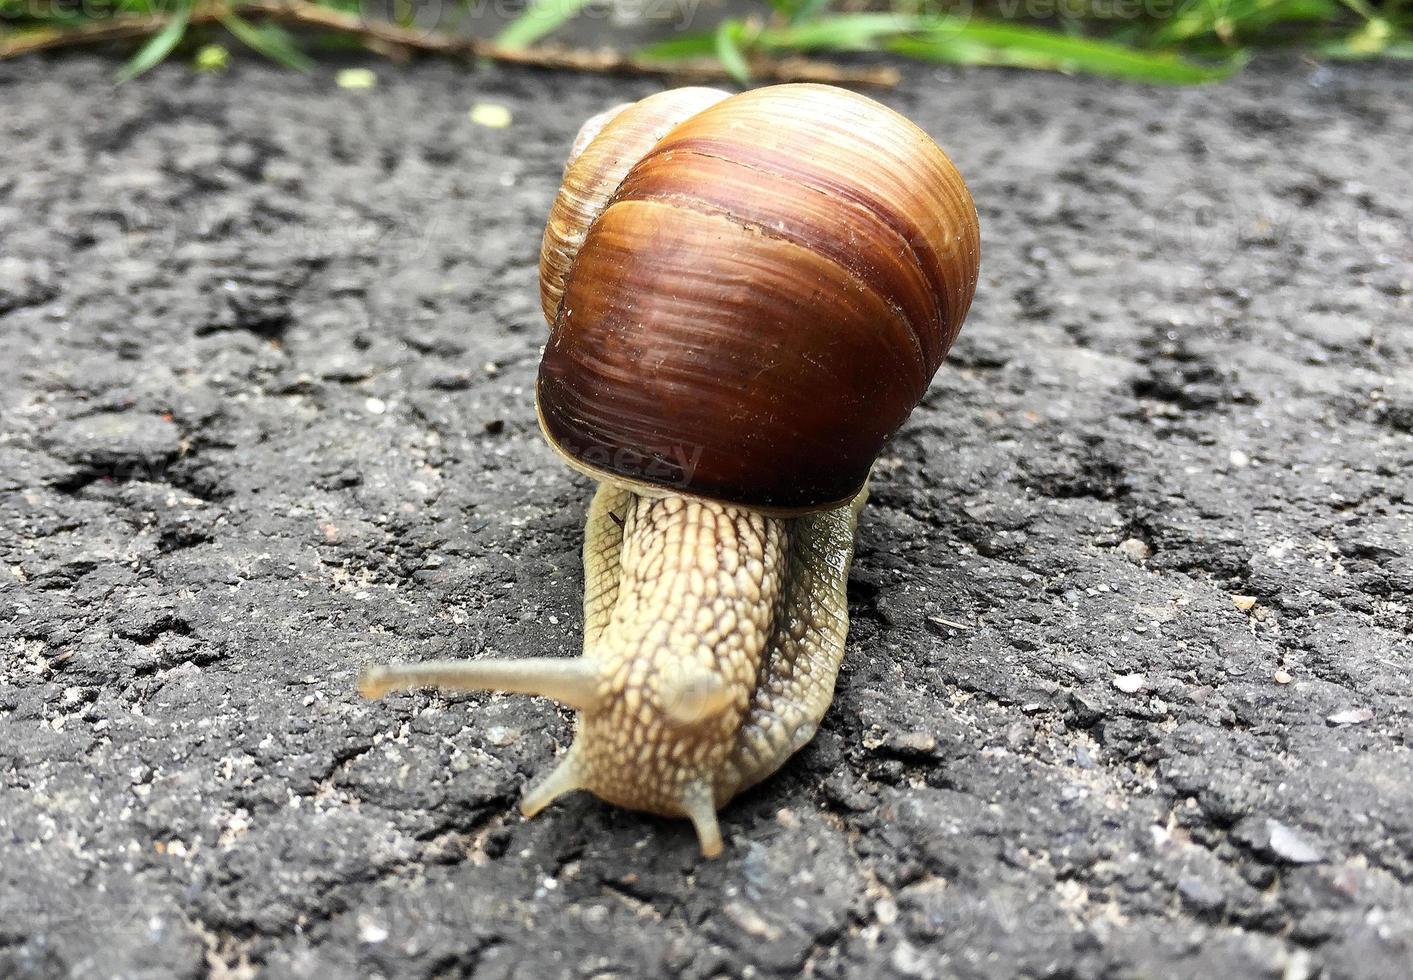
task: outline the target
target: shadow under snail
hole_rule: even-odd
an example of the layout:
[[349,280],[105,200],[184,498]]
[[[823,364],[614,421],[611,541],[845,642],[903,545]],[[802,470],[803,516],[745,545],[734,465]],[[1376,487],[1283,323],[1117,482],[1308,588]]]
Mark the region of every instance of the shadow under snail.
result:
[[600,481],[586,519],[583,656],[426,662],[366,668],[358,682],[367,697],[420,686],[540,694],[578,710],[576,736],[556,768],[524,796],[521,810],[530,817],[565,793],[583,788],[616,805],[692,820],[705,856],[723,850],[716,812],[738,793],[770,775],[812,738],[831,700],[848,630],[846,591],[856,523],[873,461],[925,392],[968,312],[978,273],[979,231],[973,200],[953,164],[927,134],[900,115],[859,94],[821,85],[778,85],[737,94],[683,87],[611,109],[587,121],[575,142],[542,242],[540,298],[552,331],[539,368],[536,402],[542,433],[570,466]]

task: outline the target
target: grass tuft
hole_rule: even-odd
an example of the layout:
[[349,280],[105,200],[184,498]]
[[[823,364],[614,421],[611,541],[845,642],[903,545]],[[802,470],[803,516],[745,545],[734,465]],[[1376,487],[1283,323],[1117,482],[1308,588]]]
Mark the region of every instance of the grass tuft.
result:
[[[667,73],[677,64],[697,75],[714,73],[745,84],[755,77],[791,77],[785,63],[797,65],[801,77],[871,78],[859,70],[800,60],[800,55],[835,55],[864,52],[938,63],[1003,66],[1090,74],[1157,84],[1197,84],[1225,79],[1262,49],[1288,48],[1326,59],[1413,59],[1413,0],[765,0],[755,12],[718,21],[624,54],[534,46],[582,14],[589,0],[533,0],[491,40],[475,40],[460,32],[484,0],[390,0],[374,21],[363,0],[0,0],[0,59],[46,48],[116,41],[138,45],[117,75],[119,82],[135,78],[181,49],[190,50],[196,67],[209,71],[227,38],[292,69],[308,71],[316,64],[304,48],[312,41],[327,49],[335,36],[393,55],[409,50],[467,54],[517,62]],[[419,19],[435,6],[439,22],[429,27]]]

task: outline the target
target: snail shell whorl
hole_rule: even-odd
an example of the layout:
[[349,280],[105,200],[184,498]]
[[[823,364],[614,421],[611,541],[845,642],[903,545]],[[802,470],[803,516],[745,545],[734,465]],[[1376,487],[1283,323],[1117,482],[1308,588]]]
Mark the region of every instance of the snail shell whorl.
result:
[[576,464],[606,478],[767,509],[816,511],[849,499],[859,490],[882,446],[921,398],[966,316],[976,284],[980,239],[973,201],[954,165],[927,135],[901,116],[863,96],[825,85],[781,85],[728,97],[708,89],[675,90],[634,104],[609,117],[568,168],[541,250],[542,302],[553,331],[541,365],[537,396],[542,425],[552,444]]
[[629,171],[673,127],[707,107],[728,97],[726,92],[710,88],[690,87],[665,91],[636,102],[617,105],[588,119],[579,130],[567,161],[562,185],[552,206],[542,244],[540,263],[542,307],[547,320],[553,325],[571,266],[591,225],[607,205],[616,188]]

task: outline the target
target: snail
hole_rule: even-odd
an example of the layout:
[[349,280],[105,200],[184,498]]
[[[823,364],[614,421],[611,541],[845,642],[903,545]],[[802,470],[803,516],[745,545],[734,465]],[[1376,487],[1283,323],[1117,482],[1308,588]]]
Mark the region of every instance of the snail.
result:
[[578,711],[575,737],[556,767],[522,798],[527,818],[568,792],[585,788],[612,804],[692,821],[704,856],[723,851],[717,812],[736,794],[769,776],[812,738],[833,696],[848,626],[846,585],[869,473],[884,444],[921,399],[968,312],[978,276],[979,234],[975,205],[955,166],[929,136],[899,114],[864,96],[827,86],[790,83],[735,94],[697,87],[671,90],[611,109],[587,121],[574,144],[541,246],[541,301],[551,332],[537,375],[536,408],[543,435],[568,465],[600,482],[587,516],[582,656],[445,661],[369,667],[358,678],[366,697],[419,686],[526,693],[554,699]]

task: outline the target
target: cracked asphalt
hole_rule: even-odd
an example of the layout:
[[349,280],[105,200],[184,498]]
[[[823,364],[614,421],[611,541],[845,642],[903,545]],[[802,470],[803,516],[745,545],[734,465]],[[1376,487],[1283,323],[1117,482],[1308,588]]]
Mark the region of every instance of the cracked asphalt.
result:
[[[0,64],[0,896],[0,974],[8,976],[624,976],[1408,978],[1413,957],[1413,613],[1413,248],[1407,167],[1413,117],[1404,67],[1264,62],[1223,87],[1173,90],[1006,71],[908,69],[903,87],[880,95],[936,135],[968,179],[983,218],[983,276],[969,323],[926,399],[878,464],[850,586],[853,629],[836,700],[815,742],[724,813],[725,858],[703,863],[689,827],[572,797],[529,822],[514,810],[518,795],[568,741],[570,716],[547,702],[512,696],[407,694],[367,704],[352,689],[356,670],[374,659],[578,653],[581,521],[592,488],[554,459],[537,433],[530,394],[542,339],[535,266],[541,226],[577,123],[606,105],[656,90],[653,82],[421,62],[376,70],[374,90],[340,90],[329,65],[306,77],[243,61],[222,78],[171,65],[115,90],[112,61],[87,56]],[[508,128],[476,126],[467,112],[479,100],[510,108]]]

